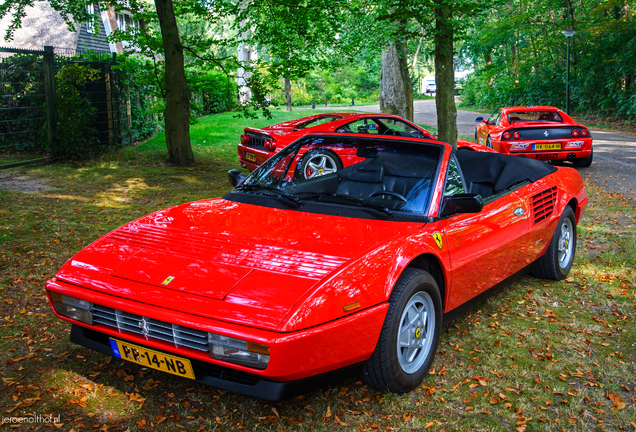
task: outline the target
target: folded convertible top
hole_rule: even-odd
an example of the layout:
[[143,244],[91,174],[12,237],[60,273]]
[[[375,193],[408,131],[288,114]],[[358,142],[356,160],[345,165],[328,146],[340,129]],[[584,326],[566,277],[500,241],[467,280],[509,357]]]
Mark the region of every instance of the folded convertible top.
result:
[[533,182],[558,170],[557,168],[545,162],[534,159],[524,158],[496,153],[465,150],[459,150],[456,154],[460,166],[465,178],[468,182],[471,193],[479,193],[484,197],[497,193],[523,181]]

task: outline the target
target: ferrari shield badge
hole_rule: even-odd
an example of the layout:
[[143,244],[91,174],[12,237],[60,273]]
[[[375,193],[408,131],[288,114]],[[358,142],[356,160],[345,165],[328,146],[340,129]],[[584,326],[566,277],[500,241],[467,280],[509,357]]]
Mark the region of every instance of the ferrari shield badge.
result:
[[171,276],[169,276],[160,284],[164,285],[168,285],[175,277]]
[[437,231],[433,233],[433,237],[438,247],[441,249],[443,244],[442,240],[442,236],[440,232]]

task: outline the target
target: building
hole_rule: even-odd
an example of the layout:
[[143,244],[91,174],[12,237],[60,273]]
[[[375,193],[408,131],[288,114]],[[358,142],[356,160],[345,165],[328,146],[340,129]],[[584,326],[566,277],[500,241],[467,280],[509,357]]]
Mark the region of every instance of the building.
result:
[[88,13],[94,16],[93,20],[87,23],[75,24],[71,30],[58,11],[53,9],[48,1],[35,1],[32,6],[26,7],[26,15],[22,20],[21,27],[15,31],[11,40],[5,40],[6,32],[13,16],[7,16],[0,20],[0,47],[40,50],[45,46],[53,46],[59,54],[64,49],[72,54],[86,51],[114,53],[122,54],[127,47],[126,42],[109,42],[106,38],[118,29],[124,31],[131,28],[139,28],[139,21],[135,21],[129,11],[117,12],[111,7],[101,12],[98,3],[88,3],[86,7]]

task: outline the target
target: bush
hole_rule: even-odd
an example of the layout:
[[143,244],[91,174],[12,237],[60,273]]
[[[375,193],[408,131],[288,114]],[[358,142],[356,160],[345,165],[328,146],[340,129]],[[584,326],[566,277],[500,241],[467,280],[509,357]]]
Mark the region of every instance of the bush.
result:
[[131,101],[131,121],[132,125],[131,130],[133,142],[152,136],[160,125],[155,121],[155,115],[157,111],[158,99],[156,94],[155,79],[156,81],[154,67],[150,61],[133,55],[125,57],[116,65],[112,68],[120,70],[120,82],[122,85],[122,90],[126,95],[127,99]]
[[57,142],[53,152],[57,158],[75,160],[86,159],[96,154],[99,148],[99,143],[93,123],[96,118],[96,108],[91,105],[83,90],[85,84],[90,81],[95,81],[98,77],[98,71],[87,65],[72,63],[61,67],[56,76],[56,100],[58,117],[57,136]]
[[199,70],[188,70],[187,80],[191,90],[192,96],[192,110],[198,114],[205,115],[228,111],[234,109],[237,105],[237,99],[238,91],[237,84],[224,73],[220,71],[214,70],[205,71]]

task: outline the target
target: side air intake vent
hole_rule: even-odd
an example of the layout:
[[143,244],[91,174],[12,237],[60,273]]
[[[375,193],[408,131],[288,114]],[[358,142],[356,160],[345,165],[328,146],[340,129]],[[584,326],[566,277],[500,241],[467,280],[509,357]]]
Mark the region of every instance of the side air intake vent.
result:
[[532,197],[532,214],[535,224],[539,223],[549,218],[552,214],[554,210],[554,206],[556,199],[557,188],[555,186],[540,193]]

